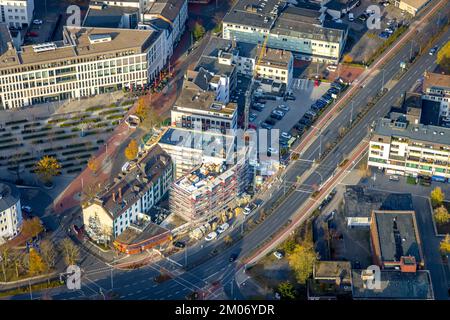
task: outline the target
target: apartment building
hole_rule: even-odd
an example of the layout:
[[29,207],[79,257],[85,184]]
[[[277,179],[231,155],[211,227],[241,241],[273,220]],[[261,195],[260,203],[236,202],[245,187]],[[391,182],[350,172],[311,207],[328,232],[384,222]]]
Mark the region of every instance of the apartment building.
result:
[[243,158],[234,165],[228,165],[224,163],[205,163],[196,168],[188,174],[182,177],[173,183],[169,195],[169,204],[171,212],[189,221],[199,221],[208,219],[226,209],[230,203],[238,197],[245,189],[248,185],[250,174],[250,167],[247,159]]
[[0,46],[0,106],[4,109],[9,109],[58,100],[86,97],[127,87],[144,86],[153,80],[163,68],[166,62],[163,53],[161,34],[156,31],[103,28],[65,27],[63,31],[64,40],[55,42],[36,45],[24,46],[18,52],[9,40]]
[[34,12],[34,0],[0,0],[0,23],[7,23],[9,27],[22,28],[26,27],[32,23],[33,16]]
[[141,159],[138,159],[137,165],[128,172],[124,174],[120,174],[115,178],[113,183],[97,194],[94,199],[83,206],[83,220],[86,232],[92,239],[104,242],[108,242],[117,237],[128,228],[139,220],[145,220],[143,215],[146,215],[154,205],[158,203],[161,199],[168,191],[173,180],[173,163],[170,158],[160,147],[156,145]]
[[416,119],[412,119],[405,115],[392,114],[390,118],[382,118],[375,123],[373,129],[369,147],[368,161],[367,165],[383,169],[389,174],[397,174],[415,177],[420,176],[428,177],[437,181],[447,182],[450,177],[450,128],[422,124]]
[[285,84],[287,90],[291,87],[293,76],[293,67],[294,59],[292,53],[289,51],[275,49],[265,48],[266,49],[259,48],[257,52],[257,60],[255,68],[256,79],[267,79],[277,83]]
[[16,236],[20,232],[20,228],[22,224],[22,214],[21,209],[20,194],[18,189],[14,185],[4,182],[0,182],[0,244]]
[[326,16],[319,5],[301,3],[289,4],[285,1],[281,0],[240,0],[223,19],[223,38],[240,42],[260,44],[264,43],[267,37],[267,46],[277,49],[292,51],[295,56],[301,59],[323,62],[338,62],[343,51],[348,33],[348,26],[342,23],[335,23]]
[[441,122],[450,124],[450,112],[449,108],[450,102],[450,75],[429,72],[425,72],[424,76],[422,100],[424,100],[439,103],[439,115]]

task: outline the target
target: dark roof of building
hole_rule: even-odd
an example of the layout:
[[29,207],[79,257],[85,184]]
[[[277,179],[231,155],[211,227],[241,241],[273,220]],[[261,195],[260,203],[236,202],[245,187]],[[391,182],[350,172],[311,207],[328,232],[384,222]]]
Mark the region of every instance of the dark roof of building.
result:
[[156,236],[163,234],[170,233],[169,230],[157,224],[150,222],[144,224],[142,230],[141,230],[132,226],[137,225],[138,221],[129,225],[131,226],[127,228],[114,240],[121,244],[129,245],[138,244],[142,242],[150,239]]
[[8,209],[12,206],[16,204],[20,199],[20,194],[18,189],[13,185],[9,183],[4,182],[0,182],[0,212],[4,211]]
[[438,126],[440,123],[440,111],[441,103],[438,101],[430,100],[426,99],[422,99],[422,110],[421,114],[420,123],[421,123],[425,125],[434,125]]
[[101,9],[91,7],[89,8],[84,21],[83,24],[84,27],[90,27],[113,28],[119,28],[121,23],[122,17],[126,14],[139,14],[139,9],[130,7],[115,6],[103,5]]
[[372,214],[372,222],[375,229],[376,239],[372,239],[373,241],[377,241],[381,250],[381,258],[383,262],[399,262],[402,256],[414,256],[417,262],[422,262],[421,249],[421,244],[415,217],[415,211],[396,211],[374,210]]
[[[94,201],[102,205],[113,218],[120,216],[125,211],[135,202],[134,199],[140,197],[152,187],[154,182],[164,174],[166,168],[172,165],[171,158],[160,146],[156,145],[141,159],[138,162],[135,168],[132,169],[123,177],[121,173],[117,178],[120,180],[115,180],[113,185],[98,194]],[[122,197],[118,196],[120,190]],[[115,193],[115,202],[113,195]]]
[[232,65],[228,65],[219,63],[218,58],[210,57],[206,56],[202,56],[199,60],[194,70],[198,71],[202,68],[206,70],[214,75],[223,75],[230,76],[233,72],[236,66]]
[[391,193],[367,189],[361,186],[347,186],[344,196],[345,214],[348,217],[370,217],[373,210],[413,210],[413,206],[411,194],[404,193],[406,194]]
[[286,2],[282,0],[239,0],[236,4],[224,17],[223,22],[228,23],[244,24],[270,30],[280,10],[286,6]]
[[352,283],[353,299],[375,299],[379,300],[383,299],[422,300],[430,300],[434,299],[433,289],[428,271],[418,271],[414,273],[397,271],[381,270],[381,289],[373,289],[366,287],[366,283],[361,276],[362,270],[352,270]]

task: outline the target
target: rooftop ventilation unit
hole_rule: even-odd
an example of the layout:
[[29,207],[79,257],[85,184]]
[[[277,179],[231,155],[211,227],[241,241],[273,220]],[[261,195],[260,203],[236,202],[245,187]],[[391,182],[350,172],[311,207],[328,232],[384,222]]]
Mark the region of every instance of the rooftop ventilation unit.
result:
[[55,43],[42,43],[44,44],[33,45],[32,47],[34,51],[34,52],[38,53],[41,52],[52,51],[57,49],[57,47]]
[[109,42],[112,40],[111,35],[107,34],[95,34],[93,35],[89,35],[89,40],[91,44],[107,42]]

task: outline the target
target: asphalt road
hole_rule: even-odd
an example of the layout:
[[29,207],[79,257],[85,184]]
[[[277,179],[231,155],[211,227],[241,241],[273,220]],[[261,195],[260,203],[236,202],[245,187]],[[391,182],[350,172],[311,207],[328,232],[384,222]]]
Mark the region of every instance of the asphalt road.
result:
[[[74,299],[100,295],[100,291],[105,292],[113,287],[121,299],[184,299],[189,292],[203,290],[209,291],[208,297],[214,297],[214,290],[209,288],[214,282],[219,281],[229,299],[242,298],[239,287],[246,277],[236,263],[229,263],[230,253],[239,253],[239,259],[251,253],[261,244],[277,232],[296,211],[309,197],[314,185],[318,185],[332,175],[337,166],[367,135],[369,125],[376,119],[386,114],[395,100],[412,86],[425,70],[432,70],[435,65],[435,57],[425,54],[416,61],[397,84],[385,94],[382,98],[320,164],[315,171],[306,180],[300,191],[293,192],[281,206],[241,240],[237,241],[227,249],[220,249],[216,255],[209,256],[214,247],[220,245],[221,241],[216,240],[210,243],[202,243],[187,250],[188,272],[179,267],[185,263],[185,252],[172,256],[173,262],[166,260],[132,271],[115,271],[112,283],[110,268],[84,275],[81,291],[70,291],[63,289],[57,289],[52,292],[52,299]],[[304,151],[300,160],[286,172],[286,181],[296,181],[296,177],[308,170],[313,159],[318,158],[321,150],[319,140],[324,144],[337,135],[340,127],[350,120],[351,108],[345,107],[337,118],[332,121],[324,131],[322,139],[316,139],[308,149]],[[407,61],[410,53],[410,44],[406,43],[384,66],[384,76],[382,71],[373,77],[353,98],[355,111],[358,107],[365,108],[368,100],[382,87],[383,76],[386,83],[397,73],[401,61]],[[152,280],[162,270],[172,273],[173,279],[157,284]],[[447,299],[447,291],[439,286],[434,288],[436,299]],[[279,187],[264,206],[270,205],[271,201],[279,198],[285,189]],[[439,46],[445,43],[450,36],[449,30],[436,41]],[[239,227],[229,231],[233,238],[240,232]],[[28,299],[27,295],[13,297],[13,299]],[[204,263],[198,265],[194,263],[199,260]],[[33,296],[38,297],[43,293],[38,293]]]

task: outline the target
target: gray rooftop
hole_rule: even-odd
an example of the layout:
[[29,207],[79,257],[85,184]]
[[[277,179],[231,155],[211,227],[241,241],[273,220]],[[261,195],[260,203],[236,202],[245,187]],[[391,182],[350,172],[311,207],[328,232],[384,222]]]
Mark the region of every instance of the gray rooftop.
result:
[[383,118],[377,121],[374,129],[374,133],[382,136],[393,137],[399,137],[406,138],[417,141],[434,143],[444,145],[450,145],[450,128],[429,125],[404,123],[403,125],[397,121],[386,118]]
[[172,145],[187,148],[200,150],[204,150],[206,155],[214,157],[221,157],[226,158],[226,152],[230,150],[231,153],[235,148],[230,146],[234,144],[234,140],[233,136],[229,136],[218,133],[207,132],[203,131],[196,131],[174,128],[169,128],[163,135],[159,141],[160,144]]
[[104,5],[101,10],[93,7],[89,8],[83,24],[84,27],[91,27],[114,28],[120,28],[121,24],[122,17],[126,14],[139,14],[139,9],[137,8],[130,7],[112,6]]
[[411,194],[398,194],[372,190],[359,186],[347,186],[344,196],[344,209],[346,217],[370,217],[373,210],[413,210],[413,207]]
[[20,194],[18,190],[14,185],[4,182],[0,182],[0,212],[9,209],[12,205],[16,204],[20,197]]
[[379,245],[381,250],[381,254],[383,262],[398,262],[402,256],[414,256],[417,263],[422,261],[419,236],[415,218],[415,211],[381,211],[375,210],[372,215],[373,222],[376,229]]
[[352,270],[352,281],[353,299],[384,299],[389,300],[393,299],[408,300],[433,300],[434,296],[430,276],[428,271],[418,271],[414,273],[406,273],[398,271],[381,270],[381,289],[372,289],[364,288],[365,283],[361,278],[361,274],[362,270]]
[[252,43],[240,42],[235,42],[234,45],[232,40],[225,39],[213,36],[211,37],[202,54],[203,56],[214,57],[218,57],[220,51],[239,55],[240,57],[253,58],[257,57],[257,45]]
[[223,75],[230,76],[233,72],[235,68],[236,67],[232,65],[228,65],[219,63],[218,58],[210,57],[206,56],[202,56],[199,60],[194,70],[198,71],[202,68],[214,75]]
[[[260,28],[269,29],[272,27],[273,23],[276,19],[280,10],[286,6],[286,2],[282,0],[239,0],[236,4],[226,15],[222,21],[226,23],[232,23],[250,25]],[[275,7],[277,11],[273,11]]]

